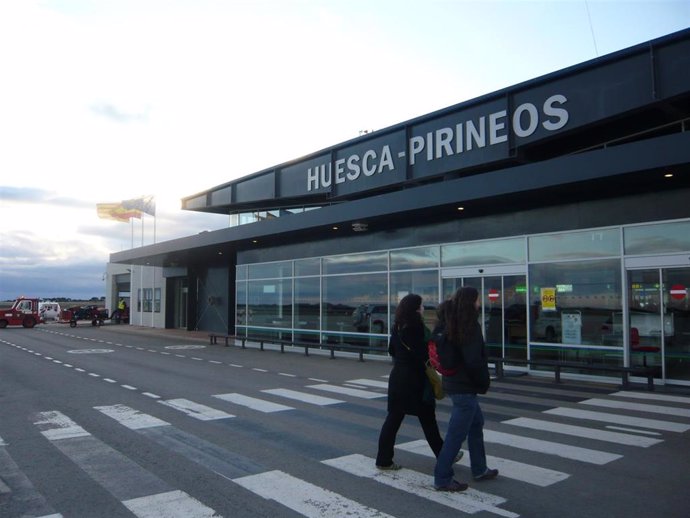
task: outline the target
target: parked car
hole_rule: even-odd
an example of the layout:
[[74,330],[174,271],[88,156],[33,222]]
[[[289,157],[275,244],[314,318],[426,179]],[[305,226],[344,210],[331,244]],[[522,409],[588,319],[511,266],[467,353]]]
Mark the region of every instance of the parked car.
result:
[[562,326],[561,311],[540,311],[537,317],[532,324],[532,335],[536,338],[542,338],[548,342],[554,342],[561,341],[562,333]]
[[388,309],[386,305],[361,305],[354,310],[352,316],[352,322],[357,331],[372,333],[386,333],[388,329]]

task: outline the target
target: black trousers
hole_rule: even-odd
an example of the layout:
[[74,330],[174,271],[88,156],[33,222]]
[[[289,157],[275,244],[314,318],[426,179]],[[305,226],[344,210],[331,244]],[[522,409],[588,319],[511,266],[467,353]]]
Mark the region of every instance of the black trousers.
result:
[[[406,414],[404,412],[390,411],[387,416],[380,432],[376,462],[376,466],[389,466],[393,461],[395,440],[399,429]],[[443,440],[440,434],[436,419],[434,406],[430,405],[422,405],[418,417],[423,430],[424,435],[435,456],[438,457],[443,445]]]

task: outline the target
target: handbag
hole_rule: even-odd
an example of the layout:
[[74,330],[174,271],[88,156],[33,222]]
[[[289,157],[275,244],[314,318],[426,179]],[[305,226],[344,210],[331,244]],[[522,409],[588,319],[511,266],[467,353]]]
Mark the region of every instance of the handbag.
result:
[[435,399],[442,400],[445,396],[445,394],[442,385],[442,381],[440,376],[436,369],[431,365],[430,361],[427,360],[425,364],[425,373],[430,383]]
[[[445,396],[442,386],[442,382],[441,378],[439,374],[429,361],[428,359],[424,364],[425,374],[429,383],[435,399],[443,399]],[[398,336],[401,344],[409,351],[412,349]]]

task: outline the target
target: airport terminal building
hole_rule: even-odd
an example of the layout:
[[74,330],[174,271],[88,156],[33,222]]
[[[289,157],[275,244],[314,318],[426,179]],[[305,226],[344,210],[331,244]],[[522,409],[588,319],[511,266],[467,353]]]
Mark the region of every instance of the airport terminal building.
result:
[[384,353],[397,301],[410,291],[423,296],[427,322],[435,320],[435,306],[461,285],[476,286],[482,296],[482,324],[491,355],[515,358],[576,360],[602,364],[654,366],[658,382],[690,385],[690,30],[685,30],[371,133],[183,198],[183,209],[229,215],[230,227],[111,254],[107,297],[130,293],[131,324],[206,330],[246,336],[326,343],[364,344]]

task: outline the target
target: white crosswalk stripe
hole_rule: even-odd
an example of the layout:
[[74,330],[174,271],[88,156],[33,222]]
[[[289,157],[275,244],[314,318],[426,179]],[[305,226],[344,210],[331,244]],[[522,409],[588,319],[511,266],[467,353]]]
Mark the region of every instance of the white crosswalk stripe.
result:
[[327,384],[318,384],[314,385],[309,385],[308,388],[310,388],[354,397],[366,399],[374,399],[384,397],[386,397],[386,394],[358,389]]
[[321,461],[325,464],[359,477],[367,478],[391,487],[408,492],[442,505],[470,514],[485,511],[508,518],[514,518],[520,515],[498,507],[507,501],[504,498],[470,488],[460,493],[450,493],[436,491],[433,486],[433,476],[406,469],[395,471],[379,471],[374,464],[374,459],[358,454]]
[[273,500],[309,518],[335,517],[344,516],[355,518],[393,518],[392,516],[372,508],[360,504],[343,496],[292,476],[281,471],[276,470],[254,475],[233,479],[235,483],[266,499]]
[[356,379],[352,380],[349,380],[345,383],[350,383],[360,385],[373,387],[387,389],[388,387],[388,382],[386,381],[375,380],[365,379]]
[[622,433],[594,429],[580,426],[576,426],[529,418],[521,417],[501,422],[504,424],[568,435],[632,446],[646,447],[663,442],[657,439]]
[[157,402],[183,412],[188,415],[199,420],[206,421],[231,418],[236,416],[186,399],[180,398],[179,399],[161,400]]
[[512,434],[484,429],[484,440],[488,443],[495,443],[517,448],[545,454],[553,455],[564,458],[597,465],[603,465],[621,458],[623,455],[569,445]]
[[563,407],[557,407],[544,411],[544,413],[578,419],[605,422],[637,427],[654,430],[668,431],[682,433],[690,430],[690,425],[686,424],[630,416]]
[[[571,475],[558,471],[498,457],[487,455],[487,464],[493,468],[499,469],[500,476],[516,480],[541,487],[546,487],[566,479]],[[397,444],[396,448],[418,454],[433,458],[434,454],[425,440],[417,440],[405,443]],[[468,453],[466,451],[464,457],[457,463],[466,467],[470,467],[470,461]]]
[[647,392],[620,391],[615,393],[610,394],[611,396],[627,398],[633,399],[650,400],[679,403],[689,405],[690,405],[690,397],[684,396],[677,396]]
[[55,411],[39,413],[34,424],[38,427],[42,434],[67,457],[116,498],[136,516],[140,518],[152,518],[160,516],[183,516],[191,518],[203,518],[217,516],[216,512],[184,492],[171,488],[163,481],[114,449],[97,439],[62,413]]
[[279,389],[266,389],[261,392],[282,397],[320,406],[324,406],[343,403],[345,401],[325,397],[288,389],[277,388]]
[[265,413],[270,413],[288,410],[292,410],[293,407],[271,402],[257,398],[247,396],[237,393],[228,393],[226,394],[219,394],[213,395],[213,397],[239,405],[243,406]]
[[580,402],[580,404],[594,406],[618,409],[622,409],[642,412],[669,415],[690,418],[690,409],[638,403],[616,400],[610,400],[598,398],[592,398]]

